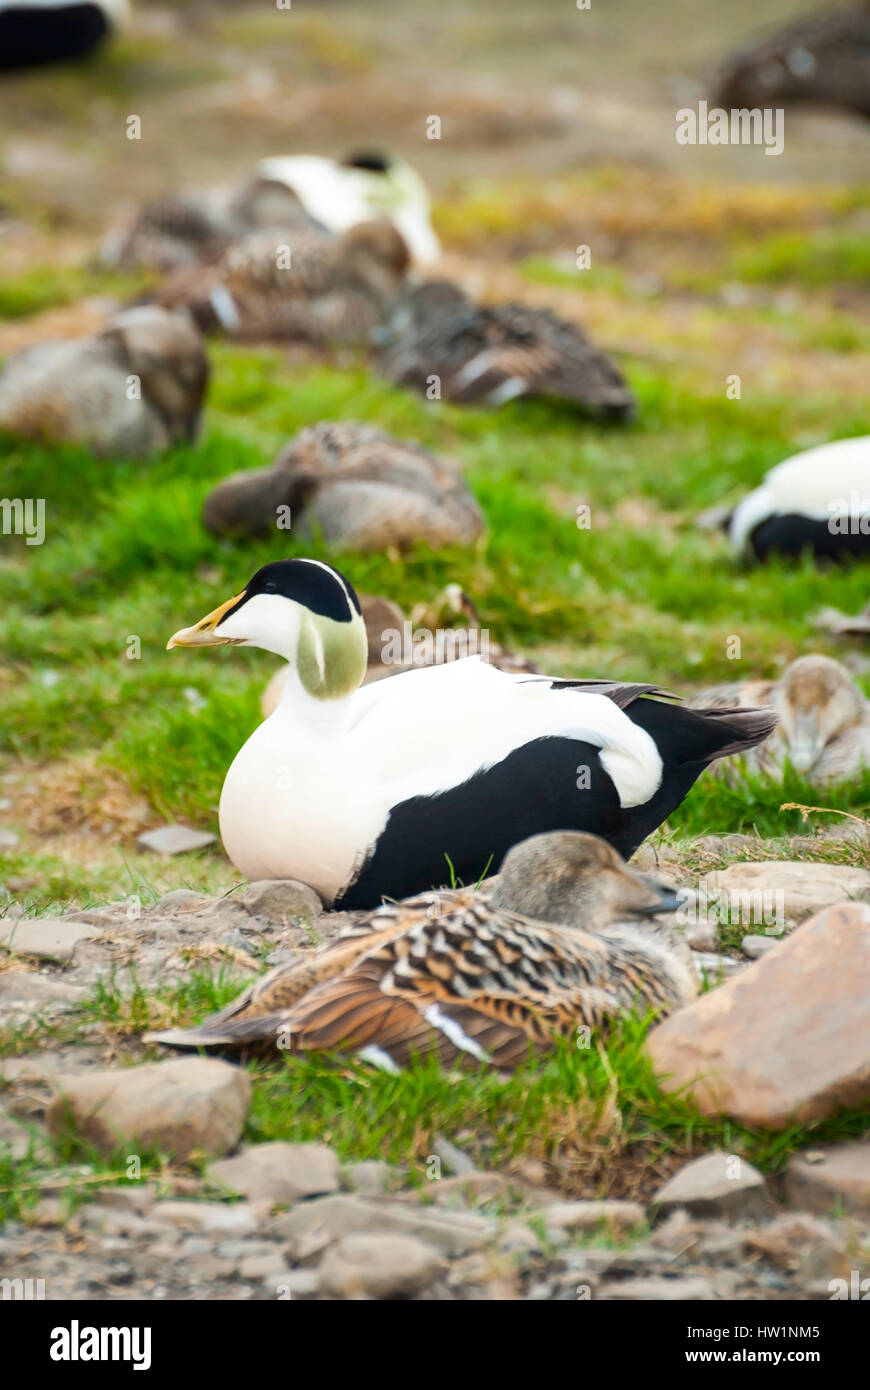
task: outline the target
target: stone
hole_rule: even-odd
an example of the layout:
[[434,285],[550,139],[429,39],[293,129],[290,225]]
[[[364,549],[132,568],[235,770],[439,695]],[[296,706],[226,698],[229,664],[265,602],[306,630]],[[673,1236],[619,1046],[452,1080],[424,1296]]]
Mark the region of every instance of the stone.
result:
[[148,1182],[133,1182],[126,1186],[108,1187],[101,1189],[99,1199],[103,1206],[116,1210],[142,1213],[148,1211],[155,1203],[155,1189],[153,1184]]
[[377,1231],[415,1236],[447,1255],[463,1254],[488,1244],[497,1234],[497,1224],[488,1218],[461,1210],[444,1211],[422,1208],[419,1204],[384,1198],[364,1198],[347,1194],[337,1194],[310,1200],[297,1206],[284,1216],[281,1229],[294,1245],[295,1239],[322,1234],[333,1240],[352,1234],[370,1234]]
[[764,1226],[742,1233],[742,1243],[749,1254],[760,1255],[775,1267],[793,1274],[803,1283],[823,1281],[844,1275],[849,1258],[845,1244],[834,1231],[815,1216],[802,1212],[785,1213]]
[[56,1080],[57,1093],[47,1109],[48,1128],[55,1135],[65,1133],[70,1124],[77,1134],[95,1144],[102,1152],[112,1152],[121,1146],[153,1148],[185,1158],[195,1152],[218,1156],[233,1149],[239,1140],[250,1100],[251,1084],[247,1072],[217,1059],[186,1058],[153,1064],[59,1076]]
[[605,1225],[615,1232],[623,1233],[644,1225],[645,1213],[643,1206],[637,1202],[618,1200],[578,1200],[555,1202],[544,1206],[539,1210],[547,1228],[567,1231],[592,1232]]
[[171,824],[154,830],[141,833],[137,838],[137,845],[141,848],[168,857],[202,848],[215,843],[217,837],[212,833],[200,831],[181,824]]
[[241,1259],[238,1266],[238,1274],[242,1279],[255,1280],[262,1280],[284,1270],[286,1266],[286,1260],[280,1248],[275,1247],[271,1252],[260,1254],[250,1254]]
[[[319,1271],[315,1269],[295,1269],[284,1271],[274,1280],[277,1296],[301,1297],[314,1295],[318,1292],[320,1281]],[[264,1283],[274,1281],[266,1279]]]
[[722,1151],[714,1151],[691,1161],[679,1169],[655,1194],[651,1205],[666,1214],[679,1207],[697,1216],[727,1216],[731,1217],[763,1215],[768,1205],[767,1193],[764,1178],[752,1165],[738,1156]]
[[260,1222],[256,1212],[248,1203],[230,1203],[173,1199],[156,1202],[150,1213],[151,1220],[161,1225],[208,1234],[241,1237],[252,1234],[259,1229]]
[[399,1171],[392,1165],[381,1160],[364,1160],[342,1168],[342,1181],[347,1188],[363,1195],[375,1195],[387,1191],[396,1181]]
[[316,892],[306,884],[292,880],[262,880],[249,883],[240,896],[239,901],[249,914],[278,922],[300,918],[309,920],[319,915],[323,910],[322,903]]
[[189,889],[179,888],[170,891],[162,895],[156,903],[156,908],[172,912],[182,908],[186,909],[205,910],[214,900],[210,897]]
[[9,923],[0,919],[0,945],[17,954],[65,963],[72,959],[76,945],[79,940],[91,938],[98,934],[97,930],[55,918],[25,918]]
[[778,943],[779,938],[772,936],[765,936],[750,934],[742,938],[741,947],[742,953],[750,959],[759,959],[773,949]]
[[793,1204],[815,1213],[828,1214],[835,1209],[870,1217],[870,1141],[839,1144],[828,1149],[822,1162],[808,1162],[802,1154],[795,1154],[790,1157],[786,1171],[786,1195]]
[[300,1144],[277,1141],[244,1147],[238,1154],[209,1165],[207,1175],[210,1182],[240,1194],[251,1201],[265,1201],[272,1205],[292,1205],[301,1199],[336,1192],[341,1187],[339,1161],[331,1149],[318,1143]]
[[473,1171],[466,1175],[432,1181],[427,1185],[426,1194],[438,1205],[447,1205],[460,1201],[468,1204],[504,1199],[513,1191],[521,1194],[524,1184],[518,1179],[512,1179],[498,1172]]
[[707,1301],[715,1298],[715,1291],[710,1281],[702,1277],[640,1277],[606,1284],[597,1293],[598,1298],[613,1301]]
[[464,1176],[472,1174],[476,1171],[476,1165],[462,1150],[445,1138],[439,1135],[434,1138],[432,1145],[432,1150],[434,1155],[439,1158],[443,1166],[451,1173],[457,1176]]
[[10,1015],[31,1017],[42,1012],[63,1012],[87,998],[87,990],[31,971],[19,970],[8,970],[0,974],[0,1009],[6,1023],[10,1022]]
[[445,1268],[445,1263],[438,1251],[415,1237],[386,1232],[345,1236],[325,1252],[319,1270],[319,1290],[329,1296],[339,1298],[395,1299],[414,1296],[433,1282]]
[[0,832],[0,851],[10,850],[16,848],[20,842],[20,838],[17,833],[9,829],[2,829]]
[[719,944],[718,922],[711,920],[701,921],[687,926],[685,933],[685,939],[691,950],[713,954],[717,952]]
[[858,1106],[870,1099],[870,906],[853,902],[826,909],[805,923],[762,958],[652,1029],[646,1044],[663,1088],[682,1091],[704,1114],[726,1114],[748,1127],[782,1129],[794,1123],[807,1124],[827,1118],[841,1106]]
[[760,907],[771,901],[775,912],[780,906],[785,922],[799,922],[825,908],[862,895],[870,895],[870,870],[848,866],[808,861],[776,860],[730,864],[728,868],[709,873],[705,880],[708,896],[713,888],[729,895],[754,895],[743,902],[751,909],[745,916],[742,908],[740,920],[745,924],[761,924]]

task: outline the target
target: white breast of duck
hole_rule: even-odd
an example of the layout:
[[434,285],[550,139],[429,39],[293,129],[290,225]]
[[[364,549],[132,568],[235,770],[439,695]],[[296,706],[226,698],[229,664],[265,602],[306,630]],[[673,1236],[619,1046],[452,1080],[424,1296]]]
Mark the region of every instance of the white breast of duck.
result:
[[285,658],[291,665],[281,703],[238,753],[225,780],[219,812],[225,850],[247,878],[297,878],[312,885],[326,902],[348,907],[377,905],[383,897],[399,898],[449,882],[453,874],[465,884],[497,869],[509,848],[529,835],[555,829],[595,829],[623,853],[632,851],[684,796],[704,766],[718,756],[756,742],[770,731],[776,719],[747,710],[701,714],[646,697],[654,688],[506,674],[475,658],[408,672],[360,689],[367,663],[367,638],[356,595],[345,577],[319,561],[296,559],[264,565],[243,591],[170,640],[172,646],[256,645]]

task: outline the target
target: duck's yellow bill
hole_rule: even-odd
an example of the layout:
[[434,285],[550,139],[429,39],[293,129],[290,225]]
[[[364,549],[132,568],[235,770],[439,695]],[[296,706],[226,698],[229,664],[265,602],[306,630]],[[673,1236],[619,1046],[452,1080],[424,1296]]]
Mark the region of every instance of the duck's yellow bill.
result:
[[220,605],[194,625],[177,631],[168,641],[166,645],[167,650],[177,647],[192,647],[208,645],[218,645],[238,643],[241,639],[221,635],[215,631],[218,624],[228,611],[236,605],[245,595],[246,591],[243,590]]

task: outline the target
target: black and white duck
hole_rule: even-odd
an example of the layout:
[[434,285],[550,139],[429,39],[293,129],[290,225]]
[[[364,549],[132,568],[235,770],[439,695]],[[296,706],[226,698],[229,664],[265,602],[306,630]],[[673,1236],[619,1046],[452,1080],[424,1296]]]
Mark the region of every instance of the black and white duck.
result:
[[295,878],[311,885],[328,905],[365,908],[439,886],[452,877],[469,884],[498,868],[510,847],[533,834],[558,829],[592,830],[628,857],[683,799],[701,772],[718,758],[754,747],[776,727],[771,712],[728,708],[703,713],[681,707],[652,685],[507,674],[475,657],[414,670],[361,687],[368,664],[368,640],[357,597],[347,578],[323,562],[299,558],[268,563],[234,596],[170,639],[168,647],[254,645],[284,658],[291,667],[278,708],[250,736],[227,772],[220,801],[220,830],[229,858],[248,879]]

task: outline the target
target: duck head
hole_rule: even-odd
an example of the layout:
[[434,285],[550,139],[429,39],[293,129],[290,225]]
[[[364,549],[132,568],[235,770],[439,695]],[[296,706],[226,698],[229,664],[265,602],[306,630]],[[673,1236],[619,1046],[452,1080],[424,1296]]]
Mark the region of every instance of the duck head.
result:
[[835,739],[861,723],[864,717],[864,698],[847,670],[839,662],[820,654],[811,654],[793,661],[782,676],[773,703],[780,716],[782,733],[787,743],[789,760],[797,772],[810,773],[827,746]]
[[241,592],[228,599],[192,626],[178,630],[169,640],[166,648],[229,645],[257,646],[289,661],[306,693],[319,700],[341,699],[356,691],[365,676],[367,661],[367,636],[357,594],[341,573],[323,562],[300,558],[273,562],[261,567]]
[[676,911],[680,904],[676,891],[631,868],[613,848],[597,836],[572,830],[538,834],[514,846],[505,858],[490,899],[492,905],[540,920],[591,930],[600,929],[611,923]]

